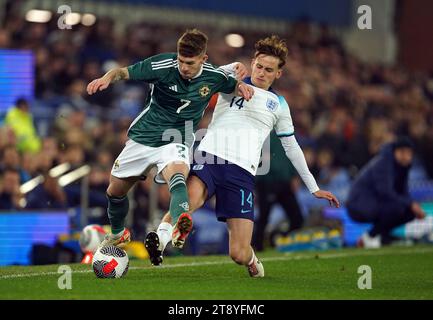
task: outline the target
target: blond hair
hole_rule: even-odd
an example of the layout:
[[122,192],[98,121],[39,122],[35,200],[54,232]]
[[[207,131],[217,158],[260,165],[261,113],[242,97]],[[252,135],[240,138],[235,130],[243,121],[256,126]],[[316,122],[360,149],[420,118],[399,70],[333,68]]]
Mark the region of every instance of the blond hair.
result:
[[281,39],[275,35],[260,40],[255,43],[255,51],[256,49],[255,55],[256,59],[260,54],[263,54],[273,56],[279,58],[280,62],[278,65],[279,68],[281,68],[285,65],[288,53],[288,50],[285,41]]

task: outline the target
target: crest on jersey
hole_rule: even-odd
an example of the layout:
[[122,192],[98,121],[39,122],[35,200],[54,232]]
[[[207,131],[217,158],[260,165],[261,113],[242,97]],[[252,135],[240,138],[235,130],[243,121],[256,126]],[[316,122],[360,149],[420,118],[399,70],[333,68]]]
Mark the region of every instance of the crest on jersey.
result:
[[178,205],[184,209],[182,210],[189,211],[189,206],[188,202],[184,202]]
[[114,169],[118,169],[120,167],[119,160],[116,160],[114,164]]
[[209,86],[205,85],[201,87],[199,91],[199,92],[202,98],[203,96],[203,98],[206,97],[208,94],[209,96],[210,90]]
[[273,112],[277,109],[278,105],[278,102],[272,99],[268,98],[266,104],[267,108],[272,112]]

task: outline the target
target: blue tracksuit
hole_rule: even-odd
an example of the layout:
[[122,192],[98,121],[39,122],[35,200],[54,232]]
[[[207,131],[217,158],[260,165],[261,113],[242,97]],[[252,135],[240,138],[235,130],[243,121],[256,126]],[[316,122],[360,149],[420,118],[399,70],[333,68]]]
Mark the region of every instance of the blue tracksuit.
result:
[[393,151],[395,146],[391,143],[384,146],[380,153],[366,164],[354,181],[352,185],[346,205],[350,216],[356,221],[363,222],[370,222],[374,224],[374,228],[370,231],[370,235],[374,236],[378,234],[387,235],[392,228],[412,220],[414,216],[410,208],[412,200],[408,192],[408,177],[410,167],[404,167],[400,165],[395,161]]

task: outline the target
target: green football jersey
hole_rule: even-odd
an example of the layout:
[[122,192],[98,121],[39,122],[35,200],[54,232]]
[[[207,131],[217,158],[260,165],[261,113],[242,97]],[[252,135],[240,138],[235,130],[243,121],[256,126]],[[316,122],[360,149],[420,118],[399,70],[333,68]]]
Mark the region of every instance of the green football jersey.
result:
[[195,78],[188,80],[183,79],[178,70],[177,53],[166,53],[153,56],[128,67],[129,77],[133,80],[140,80],[150,83],[151,90],[144,109],[131,124],[127,136],[138,143],[152,147],[158,147],[173,142],[182,143],[189,146],[193,143],[194,137],[193,133],[199,123],[212,95],[218,92],[231,93],[235,90],[237,82],[233,77],[227,75],[223,70],[219,69],[208,63],[204,63],[202,70]]

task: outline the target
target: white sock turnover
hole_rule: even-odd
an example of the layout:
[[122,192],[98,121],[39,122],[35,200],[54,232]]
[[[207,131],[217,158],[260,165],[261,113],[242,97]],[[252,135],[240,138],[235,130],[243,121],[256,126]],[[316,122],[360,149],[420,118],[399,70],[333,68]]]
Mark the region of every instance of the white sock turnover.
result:
[[159,239],[160,243],[159,250],[164,251],[166,246],[172,239],[172,231],[173,227],[170,223],[164,222],[162,222],[159,226],[157,230],[157,232]]

